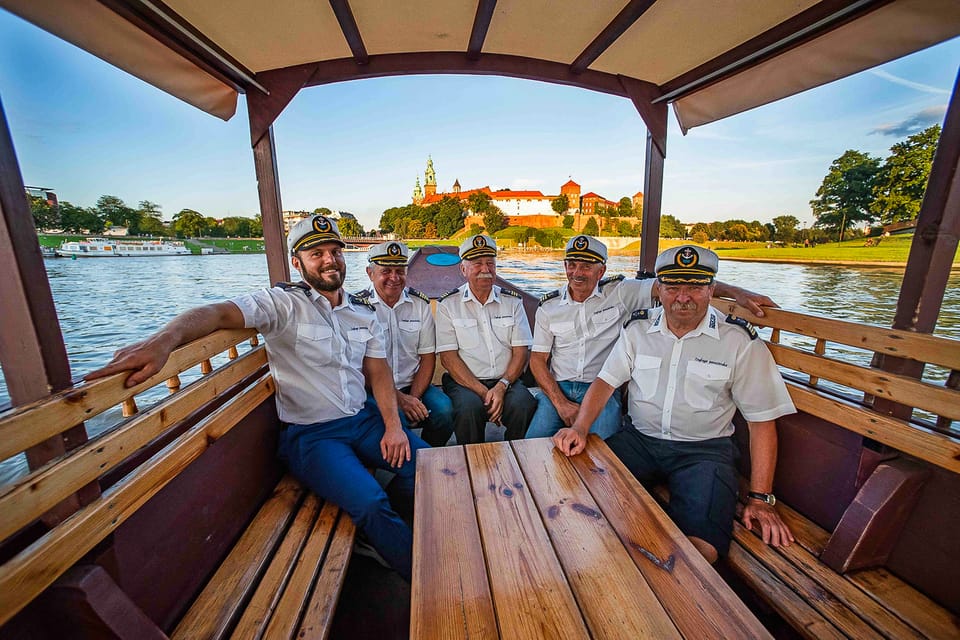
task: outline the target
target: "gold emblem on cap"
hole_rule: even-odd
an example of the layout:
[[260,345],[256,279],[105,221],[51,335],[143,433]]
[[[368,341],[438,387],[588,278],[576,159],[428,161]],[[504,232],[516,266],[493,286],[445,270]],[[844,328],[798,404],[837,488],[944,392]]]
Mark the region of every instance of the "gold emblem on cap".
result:
[[581,251],[588,247],[588,239],[584,236],[579,236],[574,240],[573,247],[575,249]]
[[685,267],[692,267],[698,264],[699,260],[699,255],[692,247],[686,247],[679,251],[678,251],[675,257],[675,264]]
[[314,218],[312,226],[318,232],[325,233],[330,232],[332,228],[330,223],[325,217],[319,216]]
[[399,245],[395,243],[391,243],[387,248],[387,254],[391,256],[401,256],[401,249]]
[[482,248],[486,246],[485,238],[481,235],[477,235],[473,240],[472,244],[474,248]]

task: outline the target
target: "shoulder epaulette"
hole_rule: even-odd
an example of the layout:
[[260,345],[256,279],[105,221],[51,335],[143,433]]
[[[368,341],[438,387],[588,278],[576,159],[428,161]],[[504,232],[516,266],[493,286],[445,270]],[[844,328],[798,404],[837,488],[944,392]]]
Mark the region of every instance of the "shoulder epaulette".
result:
[[359,294],[348,294],[348,298],[351,304],[353,304],[365,306],[371,310],[376,311],[369,297],[363,296]]
[[558,289],[548,293],[542,295],[537,306],[541,306],[548,301],[555,298],[559,297],[561,294],[561,290]]
[[515,291],[505,289],[501,289],[501,293],[507,295],[522,299],[522,295],[519,293]]
[[407,293],[410,295],[418,298],[429,304],[430,298],[425,294],[411,287],[407,287]]
[[726,322],[740,327],[746,331],[752,340],[756,339],[758,335],[756,328],[745,319],[728,315],[726,318]]
[[[625,328],[632,322],[639,320],[645,320],[649,318],[649,313],[647,309],[637,309],[632,312],[629,319],[624,323],[623,327]],[[621,280],[624,276],[620,276]]]
[[361,298],[370,298],[373,292],[369,289],[364,289],[351,294],[352,295]]
[[440,296],[436,301],[440,302],[449,297],[459,292],[459,288],[456,288]]
[[297,282],[278,282],[273,286],[281,288],[286,291],[298,290],[302,290],[309,296],[311,293],[311,289],[309,285],[302,281]]
[[622,281],[626,278],[622,273],[617,275],[606,278],[600,280],[598,284],[598,288],[602,289],[602,287],[609,283]]

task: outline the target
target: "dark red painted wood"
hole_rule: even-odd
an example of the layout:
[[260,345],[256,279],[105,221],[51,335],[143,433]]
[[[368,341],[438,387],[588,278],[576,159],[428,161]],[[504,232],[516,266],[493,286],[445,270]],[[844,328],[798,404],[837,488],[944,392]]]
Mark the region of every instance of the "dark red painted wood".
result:
[[337,19],[344,36],[354,56],[355,63],[363,65],[367,63],[369,59],[362,37],[351,9],[348,0],[329,0],[331,6]]
[[289,253],[286,248],[286,240],[282,217],[282,208],[276,160],[275,141],[272,126],[265,135],[258,140],[253,149],[255,169],[258,183],[258,191],[265,244],[269,279],[268,285],[290,280]]
[[477,10],[472,29],[467,51],[467,57],[471,60],[477,60],[481,54],[483,45],[492,19],[494,10],[496,6],[496,0],[479,0]]
[[253,91],[247,95],[248,114],[251,134],[251,146],[255,147],[267,132],[280,114],[312,76],[316,70],[317,64],[300,65],[261,73],[258,78],[269,91],[268,95]]
[[637,277],[653,276],[658,248],[662,199],[664,167],[665,156],[655,142],[653,134],[648,132],[646,144],[643,210],[642,214],[641,247],[640,263]]
[[571,65],[571,71],[576,74],[583,72],[613,44],[621,36],[654,4],[657,0],[630,0],[627,4],[607,26],[579,55]]
[[627,95],[634,105],[644,122],[660,154],[665,158],[666,150],[668,110],[666,103],[660,103],[654,104],[653,101],[661,95],[660,89],[655,85],[626,76],[617,76]]

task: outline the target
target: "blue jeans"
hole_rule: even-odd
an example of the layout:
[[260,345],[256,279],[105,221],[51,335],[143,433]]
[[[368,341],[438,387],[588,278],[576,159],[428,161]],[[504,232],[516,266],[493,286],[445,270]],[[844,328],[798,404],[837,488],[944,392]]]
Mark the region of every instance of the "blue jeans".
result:
[[385,431],[381,415],[376,407],[367,402],[357,415],[327,422],[305,425],[290,424],[279,436],[278,453],[292,473],[320,497],[332,501],[347,512],[359,530],[365,534],[373,546],[394,569],[409,581],[412,567],[412,531],[392,507],[386,492],[367,470],[367,466],[386,470],[396,474],[388,486],[396,501],[413,502],[417,450],[429,447],[423,440],[404,429],[410,443],[411,460],[398,469],[390,467],[380,453],[380,443]]
[[[551,437],[560,429],[566,426],[548,396],[542,392],[538,398],[538,406],[527,431],[526,438]],[[615,390],[597,418],[591,426],[590,431],[605,439],[619,430],[621,425],[621,400],[619,390]],[[584,382],[568,381],[562,381],[557,383],[566,398],[573,402],[581,403],[590,385]]]
[[[453,407],[451,401],[442,390],[433,385],[429,385],[421,398],[422,402],[430,413],[427,419],[415,424],[415,428],[422,428],[421,438],[432,447],[443,446],[448,442],[454,430],[453,413]],[[403,411],[398,411],[402,426],[407,427],[411,426]],[[368,392],[367,401],[377,406],[372,393]],[[410,387],[400,389],[404,393],[409,394]]]

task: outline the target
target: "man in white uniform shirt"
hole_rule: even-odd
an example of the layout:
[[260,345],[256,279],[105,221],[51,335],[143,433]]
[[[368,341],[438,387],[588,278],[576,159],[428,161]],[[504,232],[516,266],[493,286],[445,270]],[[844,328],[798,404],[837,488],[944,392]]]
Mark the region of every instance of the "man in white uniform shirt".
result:
[[450,399],[438,388],[431,385],[436,361],[436,340],[435,325],[428,296],[414,289],[406,287],[406,272],[409,253],[408,247],[403,242],[389,241],[369,247],[367,273],[373,286],[372,290],[358,292],[358,296],[366,298],[373,307],[385,333],[387,360],[393,372],[400,418],[404,426],[415,425],[422,428],[421,437],[432,446],[444,446],[453,432],[453,409]]
[[[595,379],[620,334],[620,329],[633,310],[652,308],[660,286],[655,279],[627,279],[622,275],[606,278],[607,245],[593,237],[581,235],[570,239],[566,246],[563,265],[568,282],[566,287],[543,295],[536,314],[530,369],[543,393],[538,398],[538,407],[526,434],[526,438],[551,437],[562,427],[572,425],[588,387]],[[621,428],[621,393],[613,393],[589,430],[605,439]],[[733,298],[762,318],[763,312],[759,305],[776,306],[769,298],[722,282],[716,282],[716,295]]]
[[454,405],[454,427],[458,444],[483,442],[487,420],[506,426],[505,439],[523,438],[537,403],[519,379],[526,365],[531,337],[529,325],[520,294],[495,286],[497,249],[493,238],[479,233],[468,238],[460,246],[461,270],[468,282],[438,299],[436,320],[437,334],[437,351],[447,372],[442,377],[443,389]]
[[[134,368],[125,385],[134,386],[160,370],[174,348],[219,329],[255,328],[264,335],[270,368],[276,382],[276,400],[279,417],[284,426],[279,436],[278,453],[293,473],[319,496],[340,505],[386,561],[409,581],[412,561],[412,531],[394,510],[386,493],[366,469],[368,465],[396,473],[389,487],[394,498],[409,506],[413,500],[416,451],[429,445],[400,425],[392,374],[387,363],[383,332],[372,307],[341,289],[346,271],[342,249],[344,245],[335,222],[319,214],[297,223],[287,235],[292,264],[305,281],[263,289],[225,302],[199,307],[183,313],[147,340],[118,351],[110,365],[87,376],[87,380]],[[366,400],[365,381],[372,389],[380,410]]]
[[749,495],[742,519],[749,530],[757,520],[765,543],[788,546],[794,538],[775,510],[772,491],[777,449],[776,418],[796,411],[773,359],[753,327],[710,306],[718,260],[711,250],[687,245],[664,251],[655,262],[662,309],[635,311],[591,387],[572,426],[556,432],[553,443],[568,456],[582,452],[589,427],[615,389],[628,381],[628,412],[634,428],[621,431],[607,439],[607,444],[643,484],[665,479],[670,489],[669,515],[710,563],[728,551],[737,498],[736,449],[732,419],[738,408],[749,425],[751,469]]

